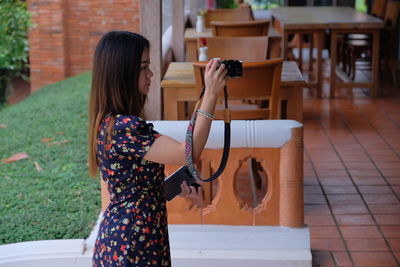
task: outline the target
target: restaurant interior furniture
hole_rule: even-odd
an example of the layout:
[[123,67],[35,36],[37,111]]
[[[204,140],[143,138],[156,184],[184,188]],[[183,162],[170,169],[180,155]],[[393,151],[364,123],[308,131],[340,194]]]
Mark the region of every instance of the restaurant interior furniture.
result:
[[[251,119],[279,119],[279,96],[281,80],[282,64],[282,59],[273,59],[257,62],[243,62],[243,77],[228,79],[227,84],[228,94],[230,100],[268,100],[269,104],[268,107],[259,107],[251,110],[241,109],[242,105],[236,106],[240,108],[239,110],[234,110],[235,106],[230,106],[232,119],[238,119],[242,120]],[[207,62],[193,62],[196,88],[199,94],[204,86],[204,73]],[[216,109],[215,113],[216,119],[223,119],[223,111]],[[223,98],[223,94],[219,97]]]
[[268,36],[255,36],[253,37],[220,37],[198,38],[198,47],[202,46],[201,42],[204,40],[208,49],[208,58],[220,58],[223,60],[228,59],[232,59],[241,60],[246,62],[261,61],[267,59],[268,43]]
[[[194,61],[198,59],[197,54],[198,56],[198,45],[197,43],[199,38],[203,38],[216,37],[212,33],[211,28],[206,28],[204,32],[196,32],[194,28],[187,28],[184,34],[186,53],[186,61]],[[276,58],[281,58],[281,51],[282,35],[275,29],[271,27],[268,32],[268,44],[267,59]]]
[[212,21],[211,24],[212,31],[214,36],[257,36],[268,35],[269,28],[270,22],[269,20],[258,20],[254,21]]
[[205,18],[205,25],[206,27],[210,27],[211,23],[211,21],[249,21],[254,20],[254,19],[251,8],[238,8],[234,9],[211,9],[206,12],[204,16]]
[[[384,18],[384,27],[381,33],[381,44],[380,55],[384,61],[384,62],[388,70],[391,61],[394,60],[395,40],[396,32],[397,28],[396,26],[399,15],[400,9],[400,2],[391,0],[387,2],[387,6]],[[370,57],[372,46],[372,42],[370,36],[367,36],[366,39],[360,39],[346,40],[344,47],[345,52],[343,57],[348,59],[348,65],[345,69],[347,70],[347,73],[354,81],[356,72],[356,61],[359,59],[364,59],[369,62],[371,61]],[[346,61],[343,60],[345,66]],[[396,77],[392,77],[393,81]]]

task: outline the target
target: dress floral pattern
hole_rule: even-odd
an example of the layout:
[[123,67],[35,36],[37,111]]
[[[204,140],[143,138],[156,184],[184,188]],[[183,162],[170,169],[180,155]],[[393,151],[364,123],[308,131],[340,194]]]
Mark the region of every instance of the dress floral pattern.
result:
[[93,256],[93,266],[171,266],[167,224],[166,201],[163,187],[164,173],[164,165],[148,161],[143,158],[155,139],[160,136],[153,128],[152,124],[147,123],[139,117],[133,116],[117,115],[115,120],[112,137],[106,143],[106,124],[110,119],[110,115],[104,119],[99,128],[99,136],[97,142],[97,155],[102,178],[107,184],[111,202],[104,213],[95,244]]

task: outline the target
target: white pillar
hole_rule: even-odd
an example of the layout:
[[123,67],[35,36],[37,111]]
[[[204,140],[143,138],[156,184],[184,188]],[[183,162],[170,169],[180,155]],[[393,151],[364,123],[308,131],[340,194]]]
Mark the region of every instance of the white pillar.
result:
[[150,47],[151,69],[154,73],[148,96],[148,100],[145,106],[145,115],[147,120],[161,120],[161,87],[160,83],[161,81],[162,47],[162,42],[161,44],[162,36],[162,0],[141,0],[141,34],[147,38],[150,42]]
[[170,3],[172,3],[172,48],[175,61],[182,62],[184,61],[184,23],[185,25],[184,16],[184,0],[174,0]]

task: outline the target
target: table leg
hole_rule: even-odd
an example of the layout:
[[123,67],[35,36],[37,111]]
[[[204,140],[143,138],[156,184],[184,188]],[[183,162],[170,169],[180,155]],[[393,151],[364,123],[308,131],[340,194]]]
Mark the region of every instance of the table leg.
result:
[[283,46],[282,53],[282,58],[285,60],[287,60],[288,54],[288,35],[289,35],[287,31],[284,30],[282,41],[282,48]]
[[373,48],[372,59],[372,73],[371,77],[372,79],[371,96],[374,97],[378,96],[378,92],[379,72],[379,56],[380,34],[379,30],[375,30],[372,32],[373,38]]
[[178,120],[178,100],[176,94],[177,96],[177,89],[175,88],[169,88],[166,90],[164,90],[164,97],[163,101],[164,107],[164,119],[167,120]]
[[304,35],[301,33],[298,34],[299,38],[299,59],[298,63],[300,71],[302,72],[303,66],[302,67],[303,59],[303,43],[304,43],[303,39]]
[[313,37],[313,33],[310,34],[309,47],[309,70],[311,71],[313,68],[313,52],[314,46]]
[[330,73],[331,71],[330,80],[330,98],[334,98],[335,97],[335,93],[336,87],[335,89],[336,75],[336,69],[337,49],[337,31],[333,30],[331,32],[331,53],[330,57],[331,63],[331,68]]
[[317,93],[317,97],[320,98],[322,97],[322,92],[323,72],[323,67],[322,54],[324,39],[324,33],[323,31],[319,31],[316,33],[317,37],[317,87],[316,85]]
[[299,121],[297,122],[303,122],[303,92],[302,88],[292,87],[289,89],[287,89],[287,119]]

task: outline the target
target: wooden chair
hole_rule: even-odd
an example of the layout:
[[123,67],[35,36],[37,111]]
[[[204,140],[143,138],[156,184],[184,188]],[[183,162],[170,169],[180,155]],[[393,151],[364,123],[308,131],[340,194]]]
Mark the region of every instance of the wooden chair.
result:
[[[279,97],[282,66],[282,59],[273,59],[257,62],[243,62],[243,77],[229,79],[227,82],[227,87],[230,100],[269,100],[269,104],[268,107],[261,107],[249,110],[244,109],[236,110],[231,110],[231,118],[243,120],[250,119],[279,119]],[[200,93],[204,85],[204,74],[206,63],[204,62],[194,62],[195,85],[198,92]],[[222,110],[216,110],[215,115],[217,119],[223,119],[223,114]],[[223,94],[221,94],[220,99],[223,100]]]
[[208,11],[205,15],[205,26],[209,28],[211,26],[211,22],[214,21],[250,21],[254,20],[254,19],[251,8],[238,8],[236,9],[212,9]]
[[[231,117],[234,120],[276,119],[279,119],[279,101],[280,85],[283,59],[272,59],[258,62],[243,63],[243,77],[230,79],[228,80],[227,85],[228,94],[230,100],[269,100],[268,107],[253,107],[246,109],[250,105],[235,106],[230,105]],[[261,188],[262,180],[258,170],[262,169],[259,163],[255,159],[249,158],[248,163],[253,199],[253,206],[256,206],[256,188]],[[206,64],[205,62],[194,62],[195,84],[197,90],[199,94],[204,86],[204,75]],[[215,113],[216,119],[223,119],[223,110],[217,107]],[[223,100],[224,95],[220,94],[220,100]]]
[[[394,59],[395,39],[397,21],[399,16],[400,10],[400,2],[398,1],[390,0],[387,2],[387,6],[384,18],[384,28],[381,32],[381,49],[380,53],[384,58],[385,63],[387,68],[389,69],[390,62]],[[354,81],[356,70],[356,62],[358,58],[359,60],[361,54],[369,54],[372,47],[372,41],[369,39],[356,39],[354,40],[347,40],[345,46],[346,44],[346,53],[347,54],[343,55],[349,59],[348,65],[346,69],[348,76],[349,74]],[[395,76],[391,78],[395,81]]]
[[214,36],[264,36],[268,35],[269,25],[270,27],[270,21],[266,20],[258,20],[256,21],[238,21],[234,22],[214,21],[211,24],[212,31]]
[[[268,36],[256,36],[254,37],[214,37],[204,38],[206,42],[208,49],[208,55],[209,59],[213,58],[230,59],[234,59],[241,60],[245,62],[249,62],[260,61],[267,59],[268,43]],[[198,40],[198,47],[200,47],[201,39],[200,37]]]

